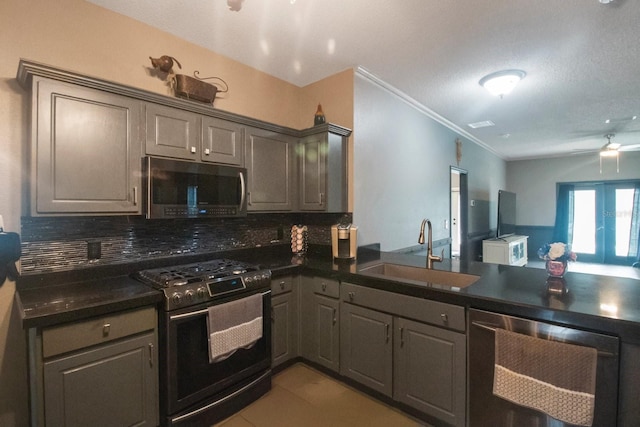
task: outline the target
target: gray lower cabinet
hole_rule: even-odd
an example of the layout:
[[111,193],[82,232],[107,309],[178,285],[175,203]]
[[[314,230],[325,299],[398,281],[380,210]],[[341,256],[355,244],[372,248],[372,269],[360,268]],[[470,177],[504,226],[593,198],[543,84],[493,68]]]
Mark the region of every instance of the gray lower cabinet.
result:
[[245,130],[245,164],[248,176],[248,211],[290,211],[294,209],[296,167],[293,158],[296,140],[292,137],[274,132],[247,126]]
[[301,299],[301,310],[300,314],[301,330],[300,340],[302,357],[312,361],[339,373],[340,359],[340,333],[339,286],[339,282],[335,280],[317,277],[302,276],[300,285]]
[[393,317],[388,314],[349,304],[343,303],[341,307],[340,339],[341,343],[340,348],[341,352],[340,371],[341,375],[349,377],[374,390],[391,397],[393,392],[393,341],[392,337],[393,323]]
[[399,336],[395,343],[394,358],[394,399],[435,417],[453,426],[465,426],[466,378],[466,336],[463,334],[402,318],[395,318],[395,331]]
[[31,215],[36,216],[44,215],[109,214],[141,214],[141,170],[139,124],[141,103],[135,99],[41,77],[32,77],[32,142]]
[[275,367],[297,356],[298,350],[298,276],[287,276],[273,279],[271,286],[272,293],[271,306],[272,336],[272,367]]
[[465,312],[463,307],[408,296],[347,283],[341,283],[341,297],[341,374],[351,378],[372,389],[391,397],[451,426],[464,427],[466,420],[466,355]]
[[48,426],[84,427],[115,426],[156,426],[157,385],[153,360],[152,347],[155,338],[152,332],[144,335],[85,351],[66,357],[45,362],[44,367],[45,399],[45,414]]
[[158,386],[157,315],[154,307],[146,307],[44,328],[40,330],[33,329],[29,331],[30,382],[32,426],[44,427],[49,426],[81,427],[90,426],[156,426],[158,422]]

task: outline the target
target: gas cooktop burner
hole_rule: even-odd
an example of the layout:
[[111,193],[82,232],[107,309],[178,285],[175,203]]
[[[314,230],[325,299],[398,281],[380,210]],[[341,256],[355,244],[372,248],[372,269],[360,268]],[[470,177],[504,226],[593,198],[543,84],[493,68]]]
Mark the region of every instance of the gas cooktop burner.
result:
[[218,279],[235,275],[236,276],[252,271],[258,270],[258,268],[241,262],[225,259],[221,259],[204,262],[144,270],[137,273],[137,277],[143,281],[157,288],[165,288],[177,286],[181,286],[191,283]]
[[134,274],[137,279],[157,289],[162,290],[165,296],[165,309],[170,310],[209,301],[233,292],[241,292],[251,289],[265,288],[270,286],[271,271],[267,269],[261,269],[254,265],[238,261],[226,259],[218,259],[203,262],[144,270]]

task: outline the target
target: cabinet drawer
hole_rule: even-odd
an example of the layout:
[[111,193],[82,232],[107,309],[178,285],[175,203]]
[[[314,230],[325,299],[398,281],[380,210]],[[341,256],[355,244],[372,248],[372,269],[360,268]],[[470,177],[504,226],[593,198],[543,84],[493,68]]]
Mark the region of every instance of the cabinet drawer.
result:
[[271,280],[271,286],[272,296],[278,295],[283,293],[292,291],[293,288],[294,276],[285,276],[281,277],[278,277]]
[[131,311],[116,313],[109,315],[61,325],[43,329],[42,334],[43,355],[45,358],[117,339],[145,331],[155,329],[157,322],[155,307],[148,307]]
[[340,298],[340,290],[339,281],[322,277],[313,277],[313,285],[314,293],[334,298]]
[[340,296],[341,300],[349,303],[366,307],[426,323],[455,330],[464,332],[466,328],[464,307],[400,294],[347,283],[343,283],[340,288]]

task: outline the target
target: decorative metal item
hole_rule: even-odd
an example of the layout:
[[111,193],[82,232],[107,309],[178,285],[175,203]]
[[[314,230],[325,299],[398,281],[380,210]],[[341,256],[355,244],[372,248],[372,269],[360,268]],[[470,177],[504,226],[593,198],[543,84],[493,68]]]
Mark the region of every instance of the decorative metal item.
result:
[[164,55],[158,58],[148,57],[151,61],[153,67],[165,73],[173,74],[172,68],[175,62],[181,70],[181,65],[178,60],[173,57],[166,55]]
[[314,126],[320,125],[325,123],[326,121],[325,116],[323,112],[321,104],[318,104],[317,110],[314,116]]
[[[163,78],[167,80],[169,85],[175,91],[175,96],[198,101],[213,104],[217,93],[223,93],[228,92],[228,85],[224,80],[218,77],[209,77],[203,78],[199,77],[199,71],[193,72],[193,77],[182,74],[175,74],[173,70],[174,61],[181,70],[182,67],[179,61],[174,57],[167,55],[163,55],[158,58],[149,57],[154,68],[166,74]],[[219,80],[218,86],[204,81],[205,80],[215,79]]]
[[[228,91],[228,85],[224,80],[218,77],[213,77],[201,78],[198,76],[199,72],[195,71],[193,77],[182,74],[177,74],[173,77],[175,86],[175,90],[176,96],[213,104],[217,93],[224,93]],[[215,85],[202,81],[210,79],[218,79],[223,85],[223,89],[221,90]]]

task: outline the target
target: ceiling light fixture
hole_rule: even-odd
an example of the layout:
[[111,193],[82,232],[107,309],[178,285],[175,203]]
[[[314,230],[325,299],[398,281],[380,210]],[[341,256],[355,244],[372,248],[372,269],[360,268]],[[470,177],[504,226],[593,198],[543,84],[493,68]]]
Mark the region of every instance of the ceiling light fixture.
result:
[[490,93],[495,96],[499,96],[501,99],[505,95],[509,94],[515,87],[521,79],[522,80],[527,74],[521,70],[504,70],[502,71],[494,72],[482,78],[478,83],[482,86]]
[[607,143],[601,148],[599,153],[600,161],[600,173],[602,173],[602,159],[605,157],[616,157],[616,169],[619,174],[619,153],[618,149],[620,148],[621,144],[611,142],[611,138],[615,136],[614,134],[608,134],[604,136],[607,138]]

